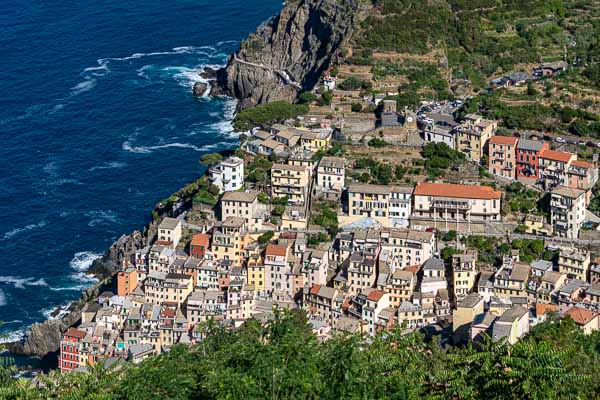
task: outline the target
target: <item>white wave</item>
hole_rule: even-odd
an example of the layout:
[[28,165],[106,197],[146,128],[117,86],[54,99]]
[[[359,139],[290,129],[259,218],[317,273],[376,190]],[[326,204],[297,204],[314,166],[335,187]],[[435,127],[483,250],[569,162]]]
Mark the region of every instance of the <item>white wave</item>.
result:
[[7,304],[6,297],[4,291],[0,289],[0,306],[5,306]]
[[101,170],[108,169],[114,169],[123,168],[128,165],[127,164],[123,162],[106,162],[104,164],[92,167],[87,170],[90,171]]
[[9,231],[4,234],[4,239],[9,239],[21,233],[36,229],[37,228],[41,228],[45,226],[47,223],[43,220],[39,222],[34,224],[30,224],[23,227],[13,229]]
[[0,276],[0,284],[12,284],[16,288],[21,289],[25,289],[26,286],[43,286],[47,287],[48,286],[47,282],[43,279],[36,279],[31,277],[27,278],[23,278],[12,276]]
[[97,82],[98,81],[94,78],[86,77],[84,80],[71,88],[71,97],[76,96],[80,94],[91,90],[96,86]]
[[91,72],[93,75],[98,76],[103,76],[109,73],[110,71],[109,67],[108,66],[109,61],[100,59],[98,61],[97,59],[98,65],[99,66],[89,67],[84,69],[83,72]]
[[113,224],[118,222],[118,217],[116,213],[111,210],[106,211],[90,211],[85,213],[85,216],[90,217],[91,219],[87,226],[93,227],[101,224]]
[[210,125],[211,128],[218,131],[221,135],[229,138],[236,139],[239,137],[239,133],[235,131],[233,125],[233,121],[236,111],[237,101],[232,99],[226,101],[224,107],[223,114],[223,120],[217,122]]
[[87,271],[90,267],[92,265],[93,261],[101,257],[103,255],[100,253],[96,253],[89,251],[79,252],[75,253],[73,258],[69,264],[71,268],[78,271],[83,272]]
[[0,337],[0,343],[8,343],[15,342],[19,341],[24,338],[26,333],[26,329],[20,329],[18,330],[17,330],[1,334]]
[[71,303],[58,307],[53,307],[42,310],[42,313],[47,320],[52,320],[59,319],[65,316],[68,312],[69,306],[70,308]]
[[122,146],[122,149],[129,152],[141,154],[148,154],[160,149],[175,148],[188,149],[199,152],[206,151],[225,146],[230,145],[230,143],[225,142],[221,142],[208,145],[200,147],[187,143],[181,143],[177,142],[151,146],[133,146],[130,141],[125,141]]

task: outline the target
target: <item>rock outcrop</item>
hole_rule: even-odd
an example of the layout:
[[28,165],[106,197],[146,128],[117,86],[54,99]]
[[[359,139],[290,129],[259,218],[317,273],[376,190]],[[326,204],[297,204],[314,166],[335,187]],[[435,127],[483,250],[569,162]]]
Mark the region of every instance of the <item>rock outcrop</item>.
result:
[[217,71],[217,81],[210,91],[214,95],[227,95],[240,99],[238,107],[242,109],[272,101],[282,100],[293,101],[300,90],[313,88],[322,73],[327,69],[340,48],[351,35],[357,23],[359,0],[292,0],[287,2],[280,13],[264,23],[242,43],[239,50],[229,57],[227,66]]

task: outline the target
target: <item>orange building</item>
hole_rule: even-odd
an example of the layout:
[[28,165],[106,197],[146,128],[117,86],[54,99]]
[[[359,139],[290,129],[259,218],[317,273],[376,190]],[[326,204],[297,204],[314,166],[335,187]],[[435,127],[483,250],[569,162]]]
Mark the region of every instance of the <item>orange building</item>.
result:
[[117,275],[117,292],[118,296],[126,296],[132,293],[138,284],[138,272],[135,268],[131,267],[124,271],[120,271]]
[[209,249],[210,235],[206,234],[195,234],[190,243],[190,254],[191,256],[201,260],[203,259],[207,250]]

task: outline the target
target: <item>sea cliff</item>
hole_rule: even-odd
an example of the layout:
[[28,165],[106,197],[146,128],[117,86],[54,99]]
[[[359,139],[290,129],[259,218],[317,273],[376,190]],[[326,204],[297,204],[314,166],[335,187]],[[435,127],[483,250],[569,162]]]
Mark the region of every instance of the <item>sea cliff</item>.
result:
[[300,91],[314,87],[322,73],[330,66],[344,43],[351,37],[358,20],[360,4],[358,0],[294,0],[286,3],[281,12],[264,23],[242,43],[239,50],[229,57],[227,65],[216,72],[216,83],[211,90],[211,95],[226,95],[239,99],[238,108],[242,109],[269,102],[281,100],[293,101]]

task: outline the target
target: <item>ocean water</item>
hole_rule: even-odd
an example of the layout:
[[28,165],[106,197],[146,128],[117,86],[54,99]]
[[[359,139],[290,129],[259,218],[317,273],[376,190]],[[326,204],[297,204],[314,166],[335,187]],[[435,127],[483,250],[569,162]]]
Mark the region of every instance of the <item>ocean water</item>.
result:
[[225,64],[227,54],[235,50],[244,37],[281,8],[281,0],[123,0],[119,1],[9,0],[0,4],[0,318],[4,323],[2,330],[11,340],[21,335],[33,323],[43,321],[58,307],[65,307],[94,281],[83,272],[120,235],[144,227],[155,204],[203,172],[197,161],[204,153],[235,146],[237,138],[230,127],[235,105],[232,100],[196,98],[191,94],[192,84],[200,79],[198,73],[204,66]]

